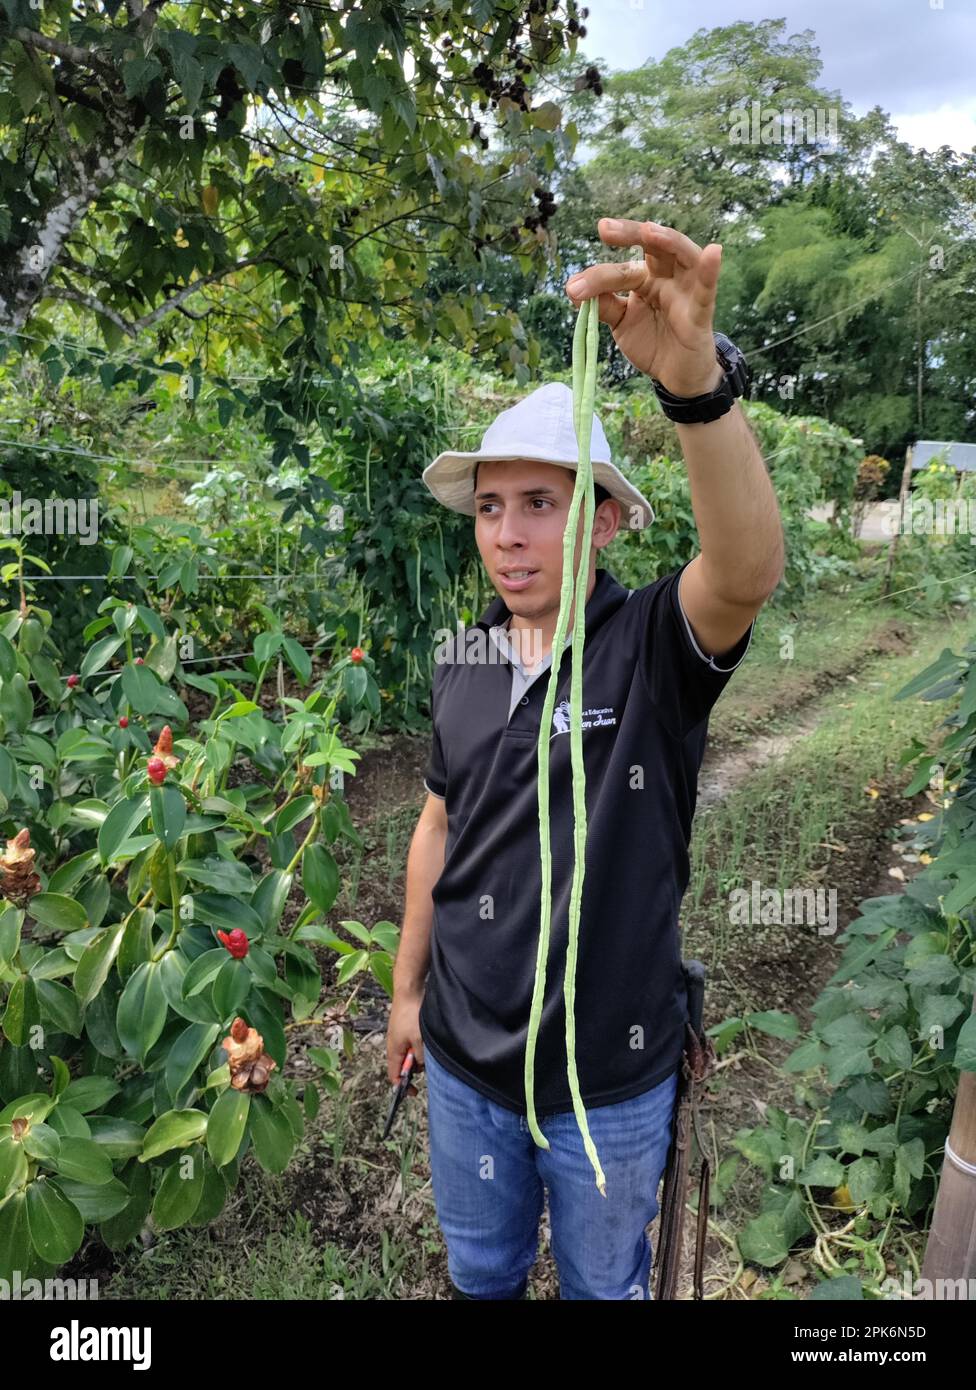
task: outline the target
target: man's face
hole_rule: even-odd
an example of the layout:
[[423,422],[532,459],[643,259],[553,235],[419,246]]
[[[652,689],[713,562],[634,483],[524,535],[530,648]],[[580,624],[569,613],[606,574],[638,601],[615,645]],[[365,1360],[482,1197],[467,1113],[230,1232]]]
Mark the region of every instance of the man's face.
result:
[[[563,539],[576,481],[576,472],[550,463],[513,459],[480,463],[475,494],[475,535],[481,558],[493,584],[512,613],[525,618],[539,618],[559,609],[563,561]],[[612,540],[620,522],[620,507],[613,499],[602,502],[594,514],[589,570],[594,568],[596,552]],[[579,563],[584,517],[580,508],[573,572]],[[528,578],[509,578],[507,571],[530,571]]]

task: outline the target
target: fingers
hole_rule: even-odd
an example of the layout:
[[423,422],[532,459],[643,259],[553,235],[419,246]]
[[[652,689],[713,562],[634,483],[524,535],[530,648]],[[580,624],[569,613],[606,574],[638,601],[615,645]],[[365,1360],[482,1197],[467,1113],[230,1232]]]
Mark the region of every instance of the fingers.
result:
[[654,255],[671,254],[679,264],[686,268],[695,268],[701,254],[701,248],[690,238],[675,229],[651,222],[635,224],[639,230],[638,244],[645,246],[645,251]]
[[692,316],[697,324],[703,327],[709,326],[713,317],[722,257],[722,248],[720,244],[710,243],[701,253],[697,268],[697,273],[692,292]]
[[623,292],[639,288],[648,279],[648,269],[643,261],[613,262],[592,265],[566,282],[565,290],[576,307],[585,299],[610,295],[614,292]]

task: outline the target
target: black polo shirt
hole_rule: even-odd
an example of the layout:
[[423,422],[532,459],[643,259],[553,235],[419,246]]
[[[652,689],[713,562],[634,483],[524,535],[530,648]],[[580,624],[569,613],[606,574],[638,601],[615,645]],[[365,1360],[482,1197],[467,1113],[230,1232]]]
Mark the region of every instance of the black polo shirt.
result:
[[[680,1065],[687,1008],[680,967],[679,906],[689,878],[689,844],[709,711],[749,647],[754,622],[719,666],[699,649],[680,605],[677,585],[684,567],[631,592],[601,568],[585,610],[582,735],[588,828],[576,978],[576,1056],[582,1101],[588,1109],[629,1099],[660,1083]],[[420,1016],[422,1040],[438,1063],[505,1108],[525,1113],[524,1058],[538,944],[541,879],[536,743],[551,669],[541,672],[509,715],[513,667],[487,634],[511,615],[499,595],[473,627],[458,632],[438,649],[432,685],[432,745],[424,780],[429,791],[444,798],[448,824],[444,869],[432,891],[434,910],[430,965]],[[564,969],[574,851],[570,738],[563,718],[554,718],[550,744],[550,807],[553,903],[544,1008],[535,1053],[535,1103],[538,1114],[572,1110],[565,1045]],[[560,663],[556,707],[570,695],[571,653],[567,647]]]

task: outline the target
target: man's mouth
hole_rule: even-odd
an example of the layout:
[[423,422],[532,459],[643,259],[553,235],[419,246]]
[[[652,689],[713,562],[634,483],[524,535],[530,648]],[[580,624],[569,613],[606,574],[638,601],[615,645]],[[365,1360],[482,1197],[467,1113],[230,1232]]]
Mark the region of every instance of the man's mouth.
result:
[[538,571],[530,568],[499,570],[499,577],[504,587],[511,589],[521,588],[533,578]]

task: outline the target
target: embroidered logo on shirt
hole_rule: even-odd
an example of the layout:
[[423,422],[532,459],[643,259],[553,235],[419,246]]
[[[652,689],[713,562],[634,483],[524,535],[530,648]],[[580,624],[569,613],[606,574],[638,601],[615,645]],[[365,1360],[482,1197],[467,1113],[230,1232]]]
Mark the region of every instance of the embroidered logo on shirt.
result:
[[[594,727],[609,727],[617,724],[613,707],[583,709],[581,725],[582,730]],[[570,732],[570,720],[571,712],[569,699],[563,699],[556,707],[553,714],[553,735]]]

